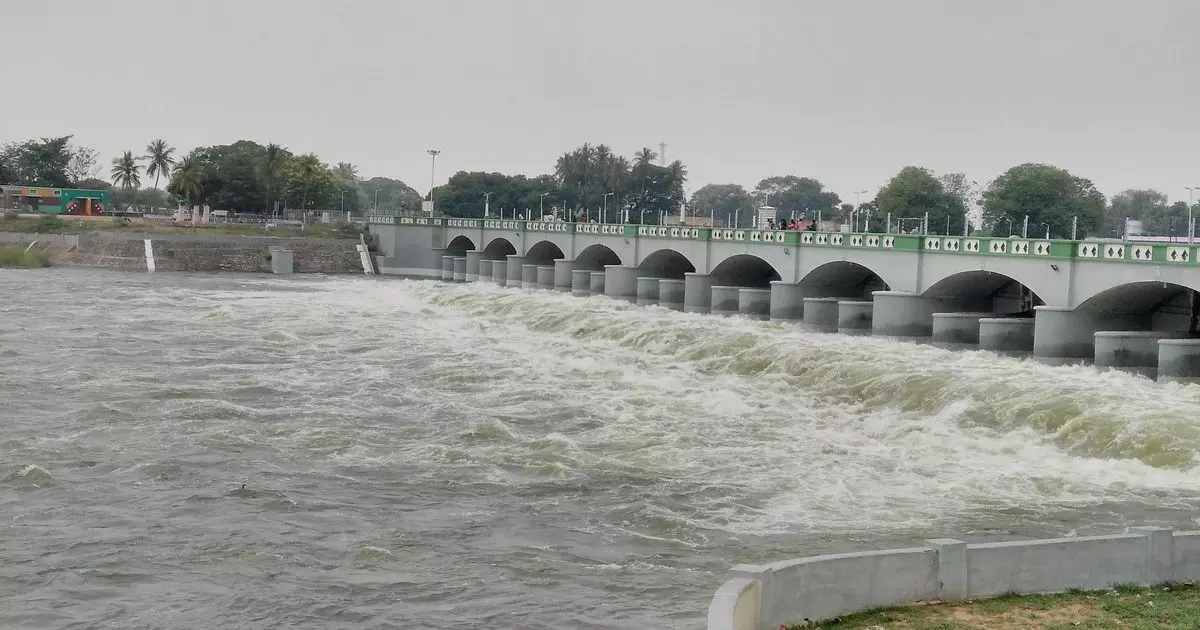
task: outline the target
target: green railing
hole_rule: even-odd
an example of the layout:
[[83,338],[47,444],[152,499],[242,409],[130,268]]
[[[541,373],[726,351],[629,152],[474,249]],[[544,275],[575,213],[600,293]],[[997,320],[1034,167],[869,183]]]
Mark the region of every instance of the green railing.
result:
[[461,230],[495,230],[521,232],[581,234],[676,240],[758,243],[764,245],[856,249],[877,249],[916,252],[933,252],[956,255],[1041,258],[1181,265],[1193,264],[1197,247],[1183,243],[1151,243],[1132,241],[1078,241],[1055,239],[943,236],[925,235],[768,230],[670,225],[643,225],[546,221],[372,215],[367,217],[368,224],[450,228]]

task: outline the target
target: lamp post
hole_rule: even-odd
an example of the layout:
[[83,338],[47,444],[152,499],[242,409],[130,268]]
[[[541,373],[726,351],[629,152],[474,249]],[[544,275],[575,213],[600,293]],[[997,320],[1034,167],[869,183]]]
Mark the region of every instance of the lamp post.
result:
[[854,209],[852,213],[853,228],[852,231],[857,232],[858,230],[858,220],[861,210],[861,195],[869,190],[862,190],[860,191],[854,191],[856,196],[856,201]]
[[539,221],[544,216],[544,212],[543,208],[544,208],[543,202],[546,195],[551,194],[548,192],[544,192],[539,194]]
[[484,214],[484,218],[489,218],[490,200],[490,196],[494,193],[490,192],[484,192],[485,201]]
[[441,151],[436,149],[430,149],[426,151],[431,157],[431,185],[429,194],[430,208],[430,212],[432,215],[432,196],[434,189],[436,158]]
[[341,205],[341,211],[343,215],[345,214],[345,210],[344,199],[345,190],[344,189],[340,191]]
[[374,194],[374,210],[377,214],[378,212],[378,197],[380,189],[378,188],[377,188]]
[[603,214],[606,218],[607,214],[607,200],[608,196],[614,195],[614,192],[608,192],[603,194]]
[[1049,240],[1050,238],[1050,228],[1049,223],[1044,222],[1040,224],[1045,227],[1045,240]]
[[1192,187],[1184,187],[1189,191],[1188,210],[1188,241],[1189,245],[1193,243],[1194,235],[1193,208],[1193,193],[1200,189],[1200,186],[1194,186]]

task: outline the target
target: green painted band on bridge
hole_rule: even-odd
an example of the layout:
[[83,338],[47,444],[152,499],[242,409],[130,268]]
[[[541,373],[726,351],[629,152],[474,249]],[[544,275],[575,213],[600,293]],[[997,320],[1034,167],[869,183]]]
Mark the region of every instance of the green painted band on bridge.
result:
[[1078,241],[1054,239],[949,236],[714,228],[682,225],[674,226],[589,223],[467,218],[380,216],[367,217],[367,224],[461,229],[498,230],[537,233],[561,233],[677,240],[756,243],[764,245],[854,249],[887,249],[910,252],[931,252],[977,256],[1020,257],[1182,265],[1193,264],[1196,247],[1187,244],[1120,241]]

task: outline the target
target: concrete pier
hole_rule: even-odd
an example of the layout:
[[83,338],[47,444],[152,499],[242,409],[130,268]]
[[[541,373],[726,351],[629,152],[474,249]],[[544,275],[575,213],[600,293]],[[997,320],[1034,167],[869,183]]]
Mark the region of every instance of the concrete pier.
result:
[[538,289],[554,291],[555,273],[555,266],[538,266],[536,276],[536,285]]
[[765,321],[770,319],[770,311],[772,290],[757,288],[741,288],[738,293],[739,298],[738,309],[739,314],[753,319]]
[[658,304],[665,308],[678,311],[683,311],[685,303],[685,280],[679,279],[659,279],[658,286]]
[[606,272],[600,271],[602,272],[590,272],[590,276],[589,295],[605,295],[606,276]]
[[740,287],[732,286],[713,286],[711,289],[711,302],[710,311],[712,315],[719,316],[728,316],[737,315],[739,311],[739,304],[740,300],[739,295]]
[[875,303],[873,314],[872,335],[889,336],[903,338],[927,338],[933,335],[933,314],[939,312],[980,311],[986,310],[980,307],[985,302],[990,303],[990,298],[968,299],[922,297],[913,293],[893,291],[873,291],[872,295]]
[[1142,331],[1097,331],[1094,335],[1094,365],[1099,368],[1109,368],[1141,374],[1153,378],[1157,372],[1160,352],[1159,341],[1166,339],[1182,339],[1188,336],[1188,332]]
[[522,264],[521,269],[521,287],[528,289],[538,289],[538,270],[539,266],[535,264]]
[[587,270],[582,270],[574,269],[571,275],[572,279],[571,290],[572,295],[578,297],[586,297],[591,295],[591,272]]
[[270,264],[272,273],[278,275],[289,275],[293,273],[294,263],[293,253],[290,249],[275,247],[269,248],[270,258]]
[[648,306],[657,305],[659,300],[659,278],[653,277],[639,277],[637,280],[637,297],[636,302],[638,306]]
[[[690,272],[685,274],[684,285],[684,311],[690,313],[711,313],[712,297],[712,278],[707,274]],[[662,287],[660,283],[660,303],[662,300]]]
[[466,257],[455,257],[453,260],[453,273],[452,278],[453,282],[460,283],[466,282]]
[[465,277],[465,282],[479,282],[479,263],[482,258],[482,252],[473,250],[466,252],[465,256],[466,260]]
[[1157,368],[1157,380],[1165,382],[1181,382],[1200,383],[1200,339],[1186,338],[1158,340],[1159,350]]
[[1034,336],[1035,320],[1031,318],[1013,318],[983,318],[979,320],[979,333],[978,342],[980,350],[986,350],[1009,355],[1020,355],[1032,353],[1034,345]]
[[872,329],[874,302],[864,300],[838,300],[837,305],[837,332],[844,334],[869,335]]
[[804,318],[804,300],[806,291],[797,283],[788,283],[780,281],[771,281],[770,310],[769,316],[771,321],[782,322],[802,322]]
[[454,257],[445,255],[442,256],[441,279],[447,282],[453,282],[454,264]]
[[1095,335],[1096,331],[1145,330],[1151,328],[1149,314],[1125,314],[1079,311],[1063,307],[1035,306],[1034,355],[1041,361],[1051,364],[1062,364],[1093,360],[1095,353]]
[[994,318],[994,313],[974,312],[957,312],[953,313],[933,313],[932,318],[932,338],[934,343],[953,346],[962,345],[978,345],[980,340],[980,320],[988,318]]
[[492,260],[491,264],[492,270],[491,281],[501,286],[507,286],[507,260]]
[[637,301],[638,275],[637,267],[618,265],[606,265],[605,270],[605,295],[612,298],[633,302]]
[[507,256],[507,286],[517,288],[523,287],[523,272],[524,256],[512,254]]
[[573,274],[575,262],[572,260],[561,259],[554,261],[554,290],[559,292],[570,293],[573,289]]
[[477,263],[477,282],[486,283],[492,282],[492,260],[488,259],[480,259]]
[[804,327],[808,329],[821,332],[834,332],[838,331],[839,309],[839,298],[803,298]]

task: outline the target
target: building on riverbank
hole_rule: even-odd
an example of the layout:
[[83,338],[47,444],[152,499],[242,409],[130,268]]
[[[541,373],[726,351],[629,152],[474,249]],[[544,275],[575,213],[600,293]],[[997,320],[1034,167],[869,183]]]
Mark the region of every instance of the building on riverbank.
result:
[[12,185],[1,185],[0,190],[0,210],[10,210],[20,212],[82,216],[103,216],[110,207],[108,191],[98,190],[28,186]]

